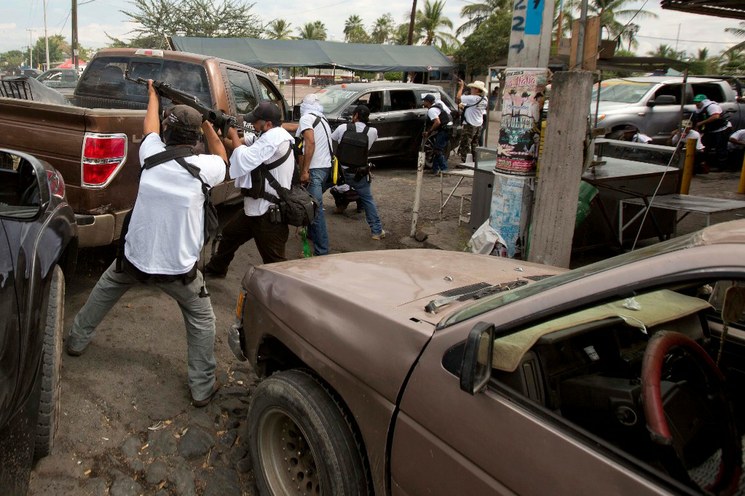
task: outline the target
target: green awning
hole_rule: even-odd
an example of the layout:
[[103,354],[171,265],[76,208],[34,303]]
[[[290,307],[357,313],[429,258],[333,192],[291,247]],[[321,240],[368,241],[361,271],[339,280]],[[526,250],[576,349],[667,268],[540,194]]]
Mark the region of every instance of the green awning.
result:
[[171,46],[176,50],[214,56],[234,61],[253,67],[335,67],[370,72],[407,71],[424,72],[432,70],[441,70],[454,67],[454,63],[433,46],[422,46],[361,44],[308,40],[270,40],[246,38],[208,38],[175,36],[171,38]]

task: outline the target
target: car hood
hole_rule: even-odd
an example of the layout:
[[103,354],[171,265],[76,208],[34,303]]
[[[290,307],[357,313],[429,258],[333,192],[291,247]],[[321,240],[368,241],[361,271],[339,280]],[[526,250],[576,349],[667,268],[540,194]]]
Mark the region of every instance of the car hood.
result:
[[[442,298],[444,293],[475,284],[494,285],[531,277],[557,273],[563,269],[497,257],[439,250],[409,249],[346,253],[258,266],[246,276],[243,283],[251,298],[265,307],[280,321],[298,334],[314,348],[346,369],[370,382],[377,382],[376,389],[393,400],[405,375],[434,331],[437,322],[474,301],[454,301],[435,314],[425,311],[425,306],[433,300]],[[371,369],[377,378],[369,379]]]

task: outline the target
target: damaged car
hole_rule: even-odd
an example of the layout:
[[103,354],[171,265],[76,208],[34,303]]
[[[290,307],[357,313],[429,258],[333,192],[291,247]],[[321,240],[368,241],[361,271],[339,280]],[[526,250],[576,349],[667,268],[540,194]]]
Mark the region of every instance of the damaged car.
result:
[[664,494],[741,494],[744,486],[742,436],[745,416],[745,220],[724,223],[571,271],[494,256],[416,249],[347,253],[252,267],[244,277],[229,338],[235,355],[249,361],[262,380],[252,393],[247,419],[249,449],[256,482],[261,495],[311,494],[378,495],[523,494],[527,495]]

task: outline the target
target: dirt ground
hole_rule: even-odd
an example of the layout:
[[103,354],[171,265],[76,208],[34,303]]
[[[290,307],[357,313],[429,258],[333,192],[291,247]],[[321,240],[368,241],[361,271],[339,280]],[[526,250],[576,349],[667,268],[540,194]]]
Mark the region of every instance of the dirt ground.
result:
[[[224,385],[212,403],[204,409],[192,408],[186,381],[186,346],[183,319],[175,302],[153,288],[139,287],[128,292],[105,319],[83,357],[63,357],[60,423],[53,454],[38,463],[32,475],[30,494],[110,495],[227,495],[254,494],[250,465],[243,442],[242,422],[255,378],[245,362],[238,362],[227,348],[226,331],[232,323],[235,300],[243,275],[250,266],[261,262],[253,241],[240,249],[226,278],[207,280],[217,321],[216,351],[219,379]],[[472,231],[465,224],[458,226],[459,202],[453,198],[439,217],[440,179],[424,174],[419,226],[429,236],[422,244],[409,236],[416,179],[416,172],[393,163],[377,167],[372,188],[387,236],[381,241],[372,240],[363,214],[350,207],[344,215],[333,214],[333,201],[328,192],[324,198],[331,252],[422,247],[462,251]],[[81,251],[77,276],[68,282],[65,310],[65,330],[69,330],[76,312],[81,308],[96,281],[112,258],[111,250],[98,249]],[[742,200],[736,192],[738,177],[735,173],[714,173],[694,178],[691,193]],[[286,250],[290,258],[301,258],[302,248],[300,237],[292,231]],[[680,224],[681,233],[702,227],[702,220],[691,218]],[[239,209],[238,204],[219,208],[222,221]],[[456,178],[445,177],[445,187],[454,185]]]

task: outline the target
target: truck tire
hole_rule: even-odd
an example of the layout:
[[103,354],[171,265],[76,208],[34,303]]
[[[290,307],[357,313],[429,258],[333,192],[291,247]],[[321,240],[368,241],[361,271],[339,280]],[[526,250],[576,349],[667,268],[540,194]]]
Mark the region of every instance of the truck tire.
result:
[[55,265],[50,286],[45,325],[42,362],[41,390],[37,423],[34,453],[34,459],[37,460],[51,453],[58,425],[59,417],[60,387],[60,374],[64,315],[65,283],[64,274],[59,266]]
[[299,370],[290,370],[275,374],[261,382],[252,396],[248,412],[248,436],[249,450],[254,470],[254,477],[261,496],[287,496],[295,494],[366,495],[370,493],[360,447],[346,414],[323,385],[309,373]]

